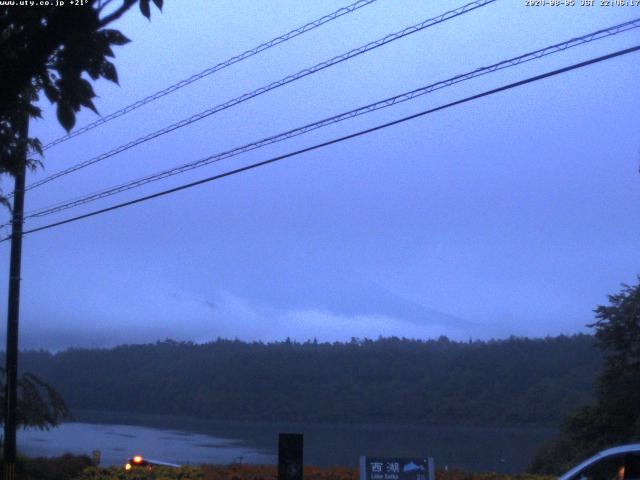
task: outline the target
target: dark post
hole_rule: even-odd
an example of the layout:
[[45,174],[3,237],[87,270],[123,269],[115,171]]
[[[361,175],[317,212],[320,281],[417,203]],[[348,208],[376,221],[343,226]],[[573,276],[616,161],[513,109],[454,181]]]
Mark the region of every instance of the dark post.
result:
[[303,480],[303,434],[291,434],[279,433],[278,452],[278,480]]
[[[15,480],[16,440],[17,365],[18,357],[18,336],[22,240],[24,205],[24,195],[26,171],[26,142],[17,151],[13,204],[8,301],[6,349],[6,377],[4,411],[4,480]],[[20,130],[22,140],[26,141],[28,134],[28,116],[25,114]]]

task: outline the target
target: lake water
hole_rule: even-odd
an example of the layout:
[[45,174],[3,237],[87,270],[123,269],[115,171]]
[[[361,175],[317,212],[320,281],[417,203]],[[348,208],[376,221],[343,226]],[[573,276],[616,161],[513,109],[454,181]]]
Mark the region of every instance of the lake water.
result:
[[150,458],[182,464],[243,462],[257,464],[277,464],[277,436],[279,432],[304,433],[305,465],[357,467],[359,455],[380,456],[434,456],[436,468],[462,468],[476,471],[519,472],[526,468],[537,448],[552,438],[555,431],[550,429],[450,427],[379,425],[341,425],[227,422],[168,416],[79,411],[74,413],[77,422],[64,424],[50,431],[27,430],[18,433],[18,449],[29,455],[53,456],[68,452],[90,455],[92,450],[101,450],[103,465],[122,465],[125,459],[139,453]]

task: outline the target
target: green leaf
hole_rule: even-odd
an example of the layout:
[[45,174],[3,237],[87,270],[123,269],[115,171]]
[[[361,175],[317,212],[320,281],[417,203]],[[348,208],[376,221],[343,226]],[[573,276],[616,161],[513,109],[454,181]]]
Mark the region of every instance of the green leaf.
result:
[[67,103],[59,102],[57,110],[57,116],[58,120],[63,127],[68,132],[72,129],[75,124],[75,114],[71,106]]
[[42,118],[42,112],[40,108],[32,105],[29,105],[28,109],[28,113],[31,118]]
[[140,0],[139,6],[140,8],[141,13],[148,19],[150,19],[150,9],[149,0]]
[[101,68],[100,74],[106,79],[115,83],[119,85],[119,82],[116,69],[112,63],[105,60]]
[[80,103],[87,108],[91,109],[94,113],[98,114],[97,108],[95,106],[91,99],[83,98],[85,99],[80,99]]
[[90,59],[89,58],[85,69],[91,78],[92,80],[96,80],[100,77],[101,73],[102,64],[104,61],[104,56],[96,51],[94,51]]
[[41,141],[37,138],[29,138],[28,140],[28,144],[29,148],[39,154],[41,156],[43,155],[43,151]]
[[29,157],[28,156],[26,165],[28,169],[32,172],[36,172],[38,168],[44,169],[44,166],[41,160]]
[[92,80],[96,80],[99,78],[100,74],[100,70],[96,67],[94,65],[90,65],[86,70]]
[[81,100],[94,98],[96,96],[91,83],[86,80],[80,77],[75,84],[75,89],[77,93],[79,102],[83,102]]
[[[106,29],[101,31],[110,44],[120,46],[130,42],[130,39],[123,35],[120,31],[111,29]],[[148,1],[147,4],[148,6]]]

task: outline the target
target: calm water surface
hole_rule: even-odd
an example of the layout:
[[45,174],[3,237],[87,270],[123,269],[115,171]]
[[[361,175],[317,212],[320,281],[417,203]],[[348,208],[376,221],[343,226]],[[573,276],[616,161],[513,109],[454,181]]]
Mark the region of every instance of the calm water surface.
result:
[[537,448],[552,438],[555,432],[551,429],[446,427],[382,425],[352,425],[255,423],[212,421],[181,417],[78,411],[74,415],[78,422],[64,424],[48,432],[29,430],[20,432],[18,438],[19,449],[26,454],[50,456],[67,452],[90,454],[92,450],[101,450],[103,465],[121,465],[128,456],[138,453],[160,460],[184,464],[244,462],[258,464],[275,464],[277,460],[277,433],[282,432],[303,433],[305,437],[305,464],[321,466],[342,465],[356,467],[359,455],[380,456],[434,456],[437,468],[462,468],[478,471],[519,472],[526,468]]

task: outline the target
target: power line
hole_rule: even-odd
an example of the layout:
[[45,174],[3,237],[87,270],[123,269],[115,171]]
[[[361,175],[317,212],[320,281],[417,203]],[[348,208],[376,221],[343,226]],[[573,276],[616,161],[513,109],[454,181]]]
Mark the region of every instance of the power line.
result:
[[587,43],[621,33],[640,26],[639,18],[566,41],[487,66],[398,95],[303,126],[262,139],[221,153],[216,154],[110,188],[28,213],[24,218],[32,218],[41,217],[52,214],[110,196],[156,181],[251,151],[272,144],[339,122],[398,104],[441,89],[484,75],[512,67]]
[[271,83],[258,89],[235,98],[187,118],[113,149],[107,152],[80,163],[35,182],[27,186],[26,191],[40,186],[60,177],[69,174],[110,157],[165,134],[183,127],[248,100],[342,62],[377,48],[394,41],[487,5],[497,0],[476,0],[468,4],[417,24],[406,28],[398,32],[387,35],[380,39],[332,58]]
[[[270,164],[285,159],[335,144],[393,126],[439,111],[486,97],[501,92],[584,67],[635,52],[640,51],[640,45],[618,51],[532,77],[468,97],[386,123],[331,140],[262,161],[166,190],[105,208],[22,232],[24,235],[48,229],[94,216],[190,188]],[[11,236],[3,238],[0,242],[7,241]]]
[[264,51],[321,26],[340,17],[353,12],[378,0],[359,0],[354,3],[333,12],[318,19],[270,40],[242,53],[217,64],[152,94],[125,107],[101,118],[75,131],[54,140],[44,146],[43,151],[93,129],[114,119],[127,114],[151,102],[159,99],[212,74]]

